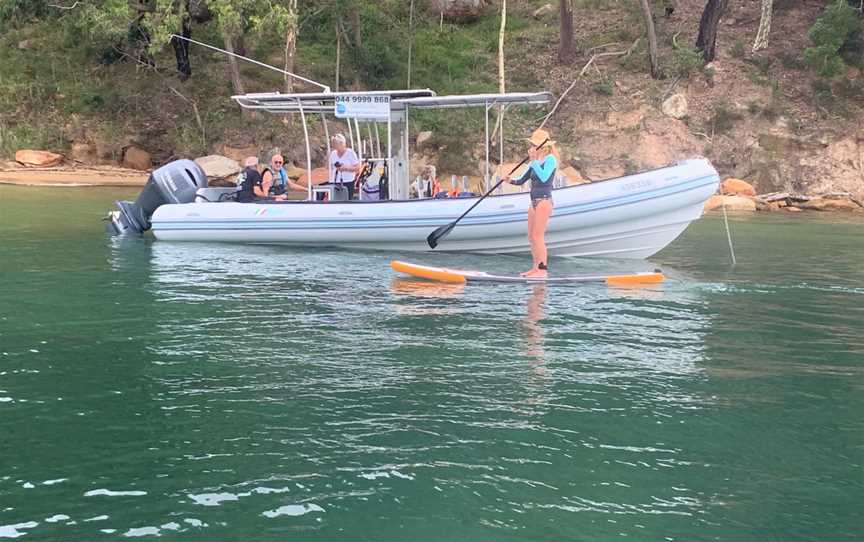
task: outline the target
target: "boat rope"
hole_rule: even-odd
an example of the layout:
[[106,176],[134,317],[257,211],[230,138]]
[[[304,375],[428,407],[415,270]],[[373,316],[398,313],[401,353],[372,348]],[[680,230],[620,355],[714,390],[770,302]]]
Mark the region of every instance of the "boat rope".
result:
[[175,34],[171,34],[170,37],[186,41],[247,61],[257,65],[292,77],[304,82],[319,86],[326,94],[331,92],[330,87],[309,79],[287,71],[255,60],[205,43],[189,38]]
[[737,262],[734,250],[728,218],[725,201],[725,197],[723,196],[721,190],[722,206],[724,221],[726,234],[732,262],[732,265],[735,266]]

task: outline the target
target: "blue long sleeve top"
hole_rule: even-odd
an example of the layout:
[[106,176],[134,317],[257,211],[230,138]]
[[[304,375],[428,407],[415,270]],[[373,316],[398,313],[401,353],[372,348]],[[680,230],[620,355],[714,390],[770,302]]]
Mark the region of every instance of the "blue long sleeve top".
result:
[[554,155],[549,154],[542,161],[536,160],[531,161],[528,169],[520,178],[510,180],[511,184],[517,185],[521,185],[530,180],[531,182],[531,199],[547,198],[551,198],[551,192],[554,178],[557,167],[557,161]]

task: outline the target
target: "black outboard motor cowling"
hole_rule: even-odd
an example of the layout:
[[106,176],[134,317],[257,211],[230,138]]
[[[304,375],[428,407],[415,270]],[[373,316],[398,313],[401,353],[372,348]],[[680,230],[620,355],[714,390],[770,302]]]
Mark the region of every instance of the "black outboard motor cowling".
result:
[[153,213],[160,205],[169,204],[190,203],[195,201],[196,193],[198,189],[207,187],[207,177],[203,170],[193,160],[181,159],[167,164],[152,172],[144,188],[134,203],[127,201],[117,201],[119,212],[110,213],[108,229],[111,233],[119,234],[135,232],[142,233],[151,227],[150,219]]

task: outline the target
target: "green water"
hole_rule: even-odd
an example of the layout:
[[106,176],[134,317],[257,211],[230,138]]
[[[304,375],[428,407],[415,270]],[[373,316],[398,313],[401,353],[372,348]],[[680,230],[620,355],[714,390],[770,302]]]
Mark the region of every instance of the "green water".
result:
[[473,286],[460,289],[396,280],[386,266],[392,257],[503,271],[521,271],[527,261],[513,257],[417,255],[169,243],[105,237],[99,221],[114,199],[138,192],[112,189],[38,189],[0,186],[0,538],[35,540],[94,540],[139,536],[200,540],[542,540],[858,540],[864,532],[864,220],[834,216],[737,216],[732,223],[739,264],[731,269],[721,220],[706,217],[651,262],[553,261],[555,273],[663,269],[671,278],[662,286],[627,291],[596,285],[575,287]]

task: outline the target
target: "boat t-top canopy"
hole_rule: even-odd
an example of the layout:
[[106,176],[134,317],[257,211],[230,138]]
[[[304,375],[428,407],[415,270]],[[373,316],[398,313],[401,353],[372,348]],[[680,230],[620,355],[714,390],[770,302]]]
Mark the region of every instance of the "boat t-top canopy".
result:
[[539,105],[549,103],[553,96],[548,92],[519,92],[439,96],[430,89],[417,89],[413,90],[373,91],[326,93],[307,93],[283,94],[278,92],[237,95],[232,97],[240,106],[247,109],[260,110],[277,113],[326,112],[334,108],[334,104],[339,100],[355,98],[364,98],[389,97],[390,108],[407,106],[411,108],[438,109],[461,108],[500,105]]
[[395,99],[396,103],[400,103],[415,108],[437,109],[475,107],[497,105],[526,105],[545,104],[551,102],[552,94],[547,92],[526,93],[481,94],[440,96],[427,96]]
[[256,93],[232,96],[233,100],[245,109],[263,110],[274,113],[317,112],[332,110],[337,100],[357,98],[366,98],[387,97],[389,102],[401,99],[408,99],[424,97],[433,97],[437,94],[430,89],[414,89],[410,90],[370,91],[339,92],[297,93],[284,94],[279,92],[263,93]]
[[[409,136],[409,112],[413,109],[438,110],[483,107],[485,119],[485,148],[484,185],[490,186],[490,110],[517,105],[542,105],[552,102],[552,94],[548,92],[516,92],[438,96],[432,89],[330,92],[327,88],[322,92],[290,93],[248,93],[231,97],[244,109],[264,111],[276,114],[299,114],[302,120],[306,149],[307,175],[311,179],[311,149],[308,130],[307,115],[321,115],[323,122],[327,154],[331,153],[329,131],[326,120],[329,115],[347,124],[349,141],[361,159],[383,160],[389,165],[391,176],[399,180],[391,185],[395,198],[407,198],[410,169]],[[499,163],[503,161],[503,128],[499,132]],[[384,137],[379,134],[379,124],[386,125]],[[309,198],[312,190],[310,180]]]

